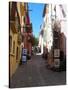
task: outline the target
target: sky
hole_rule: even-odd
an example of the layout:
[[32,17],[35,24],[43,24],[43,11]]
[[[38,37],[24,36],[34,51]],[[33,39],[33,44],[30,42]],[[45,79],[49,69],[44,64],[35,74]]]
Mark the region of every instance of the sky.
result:
[[29,12],[30,21],[32,22],[32,27],[33,25],[32,29],[33,27],[33,35],[35,35],[35,37],[39,37],[40,28],[40,24],[41,25],[43,21],[43,17],[42,16],[43,14],[44,4],[40,3],[29,3],[28,6],[29,6],[29,10],[32,10],[30,11]]

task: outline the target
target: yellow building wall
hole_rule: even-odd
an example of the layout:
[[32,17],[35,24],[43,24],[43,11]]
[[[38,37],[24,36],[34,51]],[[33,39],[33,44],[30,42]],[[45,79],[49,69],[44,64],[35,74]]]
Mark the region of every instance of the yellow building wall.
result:
[[[14,34],[11,29],[10,30],[10,34],[12,37],[12,47],[10,55],[10,77],[12,77],[12,76],[15,72],[19,64],[21,56],[21,52],[18,52],[19,57],[17,61],[16,58],[16,48],[18,47],[20,50],[20,45],[18,45],[17,40],[17,34],[18,33]],[[15,41],[15,53],[13,55],[13,41]]]
[[[12,77],[12,76],[15,72],[19,64],[21,57],[21,46],[22,45],[18,44],[17,39],[18,31],[17,33],[13,33],[10,27],[10,34],[12,37],[12,48],[10,54],[10,62],[9,60],[10,68],[10,77]],[[23,22],[22,17],[24,17],[25,13],[25,6],[24,8],[25,4],[23,3],[17,2],[17,7],[20,19],[20,24],[24,23]],[[19,56],[18,60],[16,60],[16,50],[18,46],[19,50],[18,54]],[[13,41],[15,41],[15,53],[13,55]],[[21,22],[21,20],[22,20],[22,21]]]
[[25,26],[24,25],[24,21],[22,20],[24,20],[25,12],[25,6],[24,2],[17,2],[17,9],[19,14],[21,27]]
[[21,16],[24,16],[25,14],[25,4],[24,3],[20,3],[20,8]]

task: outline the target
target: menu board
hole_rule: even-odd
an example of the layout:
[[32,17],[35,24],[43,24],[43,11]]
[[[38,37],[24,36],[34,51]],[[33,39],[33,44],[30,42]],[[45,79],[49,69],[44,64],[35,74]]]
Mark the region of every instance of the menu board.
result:
[[60,49],[54,49],[54,57],[60,57]]

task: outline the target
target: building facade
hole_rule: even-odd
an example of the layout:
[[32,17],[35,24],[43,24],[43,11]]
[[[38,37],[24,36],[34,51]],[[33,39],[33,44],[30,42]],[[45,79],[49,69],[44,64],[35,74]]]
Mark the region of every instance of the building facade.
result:
[[[54,59],[54,55],[59,55],[60,58],[60,52],[63,52],[65,57],[66,55],[65,56],[66,48],[66,6],[64,5],[59,5],[51,4],[47,4],[44,6],[43,15],[43,28],[44,32],[43,37],[43,42],[44,46],[48,48],[48,63],[51,67],[52,66],[57,63],[59,63],[55,66],[60,66],[58,64],[60,63],[60,59]],[[63,43],[61,46],[61,41]]]
[[22,39],[23,37],[22,44],[23,42],[22,46],[23,44],[23,48],[27,49],[28,55],[29,56],[31,57],[32,45],[32,40],[33,36],[32,31],[32,23],[30,21],[29,12],[28,5],[29,4],[25,3],[25,8],[24,21],[24,25],[22,27]]
[[19,65],[22,58],[21,56],[22,54],[22,48],[23,48],[27,49],[29,57],[30,55],[31,57],[32,45],[32,41],[33,43],[32,38],[33,37],[32,30],[32,23],[30,21],[29,12],[28,8],[28,4],[27,3],[19,2],[10,2],[9,5],[9,37],[10,41],[9,39],[10,43],[9,41],[10,46],[8,47],[10,47],[9,50],[10,48],[9,55],[10,60],[9,63],[10,73],[10,77],[12,77]]
[[44,46],[48,48],[48,51],[50,51],[52,45],[53,39],[52,31],[51,27],[52,29],[51,24],[51,4],[47,4],[44,6],[43,17],[43,31],[44,29],[43,40]]
[[10,49],[9,54],[9,59],[10,57],[9,63],[10,73],[10,77],[12,77],[12,76],[15,72],[20,62],[21,56],[21,30],[20,25],[21,27],[20,22],[20,15],[18,11],[17,3],[15,2],[9,2],[9,10],[10,8],[9,17],[9,27],[10,25],[9,30],[9,39],[10,43],[9,41],[10,46],[8,47],[10,47],[9,51]]
[[42,28],[39,35],[39,39],[38,46],[41,50],[41,53],[39,54],[43,54],[43,46],[44,48],[43,41],[43,32]]

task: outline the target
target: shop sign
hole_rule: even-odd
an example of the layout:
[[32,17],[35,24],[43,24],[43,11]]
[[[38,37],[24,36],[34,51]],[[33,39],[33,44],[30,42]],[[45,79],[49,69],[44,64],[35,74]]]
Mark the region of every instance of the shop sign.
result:
[[27,49],[23,49],[23,55],[27,55]]
[[22,56],[22,61],[25,62],[26,62],[26,56]]
[[54,49],[54,57],[60,57],[60,49]]
[[54,66],[55,68],[59,68],[60,64],[60,59],[54,59]]

